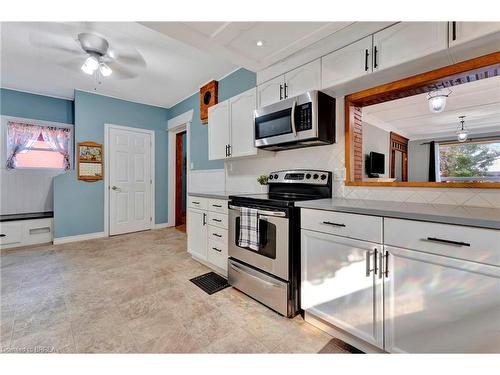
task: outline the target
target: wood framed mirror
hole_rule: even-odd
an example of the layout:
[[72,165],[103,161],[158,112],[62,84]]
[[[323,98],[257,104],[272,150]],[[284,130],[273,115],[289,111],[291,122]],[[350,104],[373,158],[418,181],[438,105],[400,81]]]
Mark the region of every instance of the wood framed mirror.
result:
[[[354,93],[345,97],[345,140],[346,186],[374,186],[470,188],[500,188],[500,51],[490,54]],[[435,95],[440,96],[439,100],[433,99]]]

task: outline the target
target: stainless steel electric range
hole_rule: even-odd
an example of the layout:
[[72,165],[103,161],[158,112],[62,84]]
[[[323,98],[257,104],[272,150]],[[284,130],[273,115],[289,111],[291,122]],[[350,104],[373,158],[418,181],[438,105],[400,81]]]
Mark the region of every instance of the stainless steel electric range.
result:
[[[269,175],[269,194],[237,195],[229,197],[229,245],[228,276],[229,284],[283,315],[289,317],[295,316],[299,311],[300,263],[300,209],[294,206],[296,201],[312,200],[332,197],[332,172],[313,170],[288,170],[273,172]],[[247,247],[239,247],[241,212],[242,207],[258,209],[258,220],[260,232],[259,250],[253,250]]]

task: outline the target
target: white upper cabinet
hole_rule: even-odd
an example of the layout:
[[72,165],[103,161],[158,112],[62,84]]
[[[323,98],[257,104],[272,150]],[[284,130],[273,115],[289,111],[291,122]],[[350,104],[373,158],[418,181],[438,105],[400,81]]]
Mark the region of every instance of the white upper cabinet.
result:
[[331,53],[322,58],[322,88],[327,88],[351,80],[369,73],[372,71],[372,35]]
[[284,94],[285,98],[296,96],[310,90],[319,89],[321,85],[321,60],[318,59],[312,62],[295,69],[285,74],[285,79]]
[[284,77],[285,76],[281,75],[277,77],[260,85],[257,87],[258,95],[258,103],[257,107],[260,108],[279,101],[284,98]]
[[448,31],[446,22],[402,22],[374,34],[373,37],[373,71],[379,70],[394,66],[441,51],[446,50],[448,45],[447,40]]
[[234,97],[229,100],[230,126],[231,130],[230,155],[232,157],[237,157],[248,156],[257,154],[257,150],[254,146],[254,110],[256,107],[256,89],[254,88]]
[[449,43],[450,47],[456,45],[470,41],[496,32],[500,32],[500,22],[450,22]]
[[229,106],[229,101],[224,101],[213,106],[208,109],[208,127],[209,149],[209,160],[218,160],[227,158],[229,155],[228,150],[230,142]]

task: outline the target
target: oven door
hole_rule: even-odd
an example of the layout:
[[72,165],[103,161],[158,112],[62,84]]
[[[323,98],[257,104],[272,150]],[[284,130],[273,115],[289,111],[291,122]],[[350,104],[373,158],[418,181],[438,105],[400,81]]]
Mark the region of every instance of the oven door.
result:
[[259,109],[255,111],[255,118],[254,122],[255,130],[255,147],[260,148],[264,148],[268,146],[316,138],[318,134],[317,127],[317,91],[311,91],[304,94],[291,98],[286,99],[281,101]]
[[285,211],[265,209],[259,210],[259,219],[262,248],[258,251],[248,248],[238,246],[240,227],[240,210],[238,206],[230,205],[229,216],[229,244],[228,255],[233,258],[287,281],[289,280],[289,219]]

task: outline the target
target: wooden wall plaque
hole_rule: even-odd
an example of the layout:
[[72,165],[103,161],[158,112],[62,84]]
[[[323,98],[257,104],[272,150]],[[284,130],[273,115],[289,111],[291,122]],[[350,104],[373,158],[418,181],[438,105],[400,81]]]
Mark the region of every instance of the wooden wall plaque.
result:
[[208,108],[218,103],[218,81],[213,80],[200,88],[200,119],[202,124],[208,124]]
[[81,142],[77,144],[77,172],[78,180],[89,181],[97,181],[103,179],[103,161],[102,144],[91,142]]

